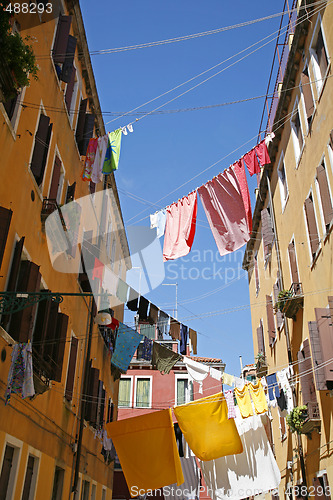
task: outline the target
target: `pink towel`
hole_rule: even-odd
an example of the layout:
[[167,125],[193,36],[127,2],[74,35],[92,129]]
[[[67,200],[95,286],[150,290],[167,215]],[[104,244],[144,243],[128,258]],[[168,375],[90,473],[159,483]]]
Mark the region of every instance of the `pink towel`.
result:
[[229,168],[198,189],[198,192],[202,203],[216,243],[221,256],[236,250],[245,244],[250,238],[246,214],[240,186],[233,168]]
[[250,235],[252,231],[252,216],[251,203],[246,175],[243,159],[237,161],[231,168],[233,168],[237,177],[238,182],[240,187],[244,205],[246,214],[247,221],[249,233]]
[[228,419],[235,418],[236,418],[236,414],[234,402],[234,398],[233,391],[231,390],[229,390],[224,393],[228,409]]
[[262,167],[266,164],[268,164],[270,163],[270,159],[265,141],[263,140],[262,142],[255,147],[255,152],[256,152],[259,159],[260,163]]
[[195,190],[187,196],[167,207],[166,210],[167,214],[164,240],[163,257],[163,261],[173,260],[188,254],[191,249],[193,243],[196,227],[197,205],[197,194]]
[[244,155],[244,161],[246,165],[251,176],[255,174],[260,173],[260,168],[257,157],[255,151],[255,149],[253,149]]

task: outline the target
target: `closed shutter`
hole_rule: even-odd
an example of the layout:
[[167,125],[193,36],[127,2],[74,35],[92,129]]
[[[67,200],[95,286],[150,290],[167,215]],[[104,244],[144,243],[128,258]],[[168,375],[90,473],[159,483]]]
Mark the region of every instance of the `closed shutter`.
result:
[[63,362],[64,352],[66,340],[67,330],[69,317],[65,314],[61,313],[58,313],[57,317],[56,334],[55,339],[56,341],[53,346],[54,347],[53,352],[53,359],[55,368],[54,371],[54,380],[60,383],[61,379]]
[[[23,310],[13,314],[10,323],[9,332],[12,337],[19,342],[26,343],[32,336],[32,332],[37,305],[36,303],[34,306],[24,308]],[[22,261],[21,263],[16,292],[39,292],[40,286],[41,276],[39,272],[39,266],[32,262],[28,261]]]
[[57,317],[58,315],[58,303],[51,301],[50,303],[48,323],[47,324],[46,336],[45,337],[46,341],[43,346],[43,359],[48,363],[49,367],[49,372],[48,374],[51,379],[55,369],[53,358],[53,352],[56,340]]
[[68,186],[66,194],[66,203],[68,203],[72,201],[74,201],[75,191],[76,187],[76,183],[75,181],[72,185]]
[[86,405],[86,414],[85,419],[92,424],[96,424],[97,414],[98,393],[99,387],[99,370],[90,366],[89,374],[88,391],[88,401]]
[[[277,326],[279,328],[282,326],[283,322],[283,317],[282,313],[278,308],[275,314]],[[273,291],[275,304],[278,300],[279,289],[277,284],[276,282],[273,286]]]
[[308,67],[306,67],[301,74],[301,82],[304,99],[308,123],[310,123],[310,121],[314,111],[314,103],[312,94],[311,90],[310,81],[308,73]]
[[73,64],[76,46],[77,44],[77,39],[69,34],[67,44],[65,61],[63,65],[60,79],[65,83],[69,83],[71,80],[72,75],[73,71]]
[[29,500],[30,495],[31,491],[31,485],[32,481],[33,473],[35,458],[31,455],[29,455],[26,471],[24,485],[21,500]]
[[77,356],[78,344],[78,339],[74,337],[72,337],[71,342],[70,354],[69,361],[67,377],[65,393],[65,397],[68,401],[72,400],[74,384],[75,373]]
[[333,218],[333,210],[332,203],[330,195],[329,188],[326,171],[324,164],[322,164],[317,167],[317,178],[319,187],[322,206],[324,218],[325,225],[327,231],[329,229],[329,225]]
[[329,296],[328,298],[329,308],[331,317],[331,321],[333,324],[333,296]]
[[88,101],[88,99],[85,99],[81,100],[78,117],[76,131],[76,141],[78,145],[83,138],[84,127],[85,123],[85,118]]
[[97,426],[103,426],[104,422],[105,402],[105,395],[106,393],[103,387],[103,381],[100,380],[99,383],[98,398],[98,402],[97,415],[96,422]]
[[269,255],[271,248],[272,242],[273,244],[274,234],[272,224],[271,216],[269,210],[266,208],[261,211],[262,233],[263,240],[264,246],[264,252],[265,258]]
[[0,269],[1,267],[4,253],[6,245],[8,234],[12,216],[12,210],[4,208],[5,207],[0,207]]
[[327,308],[315,308],[315,312],[318,328],[320,340],[322,355],[323,363],[326,365],[322,368],[324,369],[326,383],[328,390],[333,389],[333,328],[330,314],[330,310]]
[[265,354],[264,339],[264,334],[262,322],[260,320],[260,325],[257,329],[257,335],[258,349],[258,353],[262,353]]
[[[23,237],[16,243],[12,263],[8,282],[7,287],[7,291],[15,291],[16,289],[19,272],[20,265],[21,261],[21,257],[25,238]],[[1,325],[7,330],[9,319],[10,321],[10,315],[3,315],[1,318]]]
[[288,251],[290,266],[291,273],[292,279],[292,283],[299,283],[300,281],[298,271],[296,256],[294,241],[292,241],[288,246]]
[[327,390],[324,367],[322,366],[323,360],[322,350],[321,346],[319,333],[318,326],[316,321],[308,322],[309,333],[311,345],[313,359],[316,387],[317,390]]
[[[2,464],[2,467],[0,477],[0,491],[4,500],[7,496],[8,488],[14,455],[14,449],[11,445],[10,447],[8,444],[6,446]],[[11,492],[8,493],[11,495]]]
[[57,29],[53,48],[52,53],[53,60],[57,63],[64,63],[65,59],[68,40],[70,29],[72,17],[70,16],[64,16],[60,14]]
[[285,417],[280,415],[280,425],[281,439],[283,440],[286,436],[286,422]]
[[67,85],[65,96],[65,103],[68,111],[70,114],[71,108],[72,100],[74,88],[75,83],[76,69],[73,67],[70,80]]
[[329,144],[332,149],[333,149],[333,128],[330,133]]
[[80,154],[85,156],[86,154],[90,138],[92,137],[93,133],[95,119],[95,115],[88,112],[85,116],[85,120],[84,124],[83,135],[81,140],[79,143],[79,150]]
[[[41,357],[44,357],[44,343],[47,335],[49,318],[51,306],[51,300],[43,300],[38,303],[36,319],[33,336],[33,350],[38,352]],[[49,290],[46,290],[45,293],[49,292]]]
[[38,185],[40,185],[42,181],[44,170],[44,164],[45,150],[48,150],[49,139],[48,138],[49,134],[50,118],[42,114],[40,116],[39,123],[35,138],[35,142],[34,149],[31,162],[31,171],[35,178]]
[[304,205],[305,209],[309,235],[311,251],[313,258],[319,246],[319,239],[314,209],[312,198],[308,197],[305,201]]
[[267,321],[268,327],[269,341],[269,345],[272,347],[276,338],[276,332],[275,328],[274,319],[273,305],[271,296],[267,295],[266,296],[266,305]]
[[299,375],[301,383],[301,387],[303,402],[303,404],[312,403],[317,403],[317,400],[313,376],[311,356],[309,340],[305,339],[303,343],[303,350],[298,352],[298,357]]
[[60,159],[56,155],[53,171],[50,189],[49,194],[49,199],[54,200],[56,200],[59,186],[60,175],[61,171],[61,163]]

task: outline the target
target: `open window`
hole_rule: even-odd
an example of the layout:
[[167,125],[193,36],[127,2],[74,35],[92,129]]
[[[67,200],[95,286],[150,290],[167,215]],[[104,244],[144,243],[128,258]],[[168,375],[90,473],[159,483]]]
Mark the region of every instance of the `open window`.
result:
[[297,168],[303,148],[304,144],[304,136],[302,128],[300,113],[299,108],[298,100],[296,100],[290,123],[291,123],[291,129],[294,148],[295,155],[296,167]]
[[323,87],[324,82],[327,75],[329,64],[329,56],[326,44],[325,37],[322,25],[320,16],[319,16],[312,40],[310,48],[311,60],[318,96],[319,96]]
[[317,224],[314,205],[312,192],[310,192],[304,203],[304,207],[307,226],[308,231],[308,235],[312,259],[313,261],[315,257],[320,245],[320,241]]
[[286,173],[284,158],[284,156],[282,153],[278,169],[279,186],[280,192],[281,204],[282,208],[282,212],[283,212],[287,201],[289,192],[288,191],[288,187]]
[[35,179],[38,186],[40,187],[42,186],[47,159],[53,124],[50,122],[50,118],[42,113],[40,115],[38,126],[35,137],[34,146],[30,167],[30,169]]

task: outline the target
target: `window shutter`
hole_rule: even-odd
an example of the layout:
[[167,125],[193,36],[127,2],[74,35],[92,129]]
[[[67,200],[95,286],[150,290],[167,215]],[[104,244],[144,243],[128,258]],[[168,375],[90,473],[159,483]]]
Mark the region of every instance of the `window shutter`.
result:
[[63,82],[68,83],[72,80],[71,79],[73,71],[73,64],[76,46],[77,44],[77,39],[69,34],[68,39],[66,51],[66,55],[61,74],[61,78],[60,78]]
[[333,324],[333,296],[329,296],[328,298],[329,308],[331,317],[331,321]]
[[316,221],[315,216],[314,208],[312,199],[310,197],[306,199],[304,204],[305,208],[307,222],[312,256],[314,256],[319,246],[319,239]]
[[[33,336],[33,349],[39,353],[41,357],[44,357],[44,342],[47,336],[48,325],[51,306],[51,300],[43,300],[39,302],[37,309],[37,314],[36,319]],[[44,291],[49,293],[49,290]]]
[[60,175],[61,171],[61,162],[57,155],[55,159],[52,177],[50,189],[49,194],[49,199],[56,200],[59,186]]
[[85,99],[81,100],[78,117],[76,131],[76,141],[78,145],[83,138],[84,127],[85,121],[85,117],[88,101],[88,99]]
[[21,261],[21,257],[24,244],[25,237],[23,237],[17,242],[16,242],[11,269],[8,283],[7,287],[7,291],[15,291],[16,289],[19,272],[20,265]]
[[310,81],[308,74],[308,68],[305,68],[301,74],[301,81],[302,89],[304,97],[306,111],[308,123],[309,123],[313,114],[314,110],[314,103],[312,94],[311,90]]
[[36,179],[37,184],[41,183],[44,165],[43,165],[46,147],[48,149],[49,140],[48,140],[50,121],[49,117],[42,114],[40,116],[39,123],[35,138],[35,142],[34,149],[31,162],[31,170],[33,174]]
[[66,203],[68,203],[72,201],[74,201],[75,191],[76,187],[76,183],[75,181],[72,185],[68,186],[66,194]]
[[300,281],[298,271],[296,256],[294,241],[292,241],[288,246],[288,251],[290,266],[292,278],[292,283],[299,283]]
[[319,333],[318,326],[316,321],[308,322],[309,333],[310,339],[313,358],[314,371],[315,375],[316,389],[319,390],[327,390],[327,386],[326,384],[324,368],[322,366],[323,361],[323,357]]
[[274,317],[272,300],[271,296],[267,295],[266,296],[266,305],[267,321],[268,327],[269,341],[269,345],[272,347],[276,338],[276,334],[274,321]]
[[45,338],[47,341],[43,346],[43,358],[49,366],[49,371],[48,375],[52,379],[55,367],[53,359],[53,352],[55,348],[56,334],[57,321],[58,311],[58,303],[51,301],[50,304],[49,315],[46,332]]
[[111,422],[113,421],[114,409],[114,405],[111,398],[109,398],[108,411],[107,419],[107,423]]
[[103,426],[104,422],[104,417],[105,405],[104,400],[105,402],[105,391],[103,387],[103,381],[99,380],[98,399],[97,417],[96,422],[97,426]]
[[333,329],[330,312],[329,308],[315,308],[315,312],[319,334],[320,343],[322,355],[322,360],[325,365],[323,368],[327,389],[333,389]]
[[64,63],[66,54],[67,45],[70,29],[72,17],[70,16],[64,16],[60,14],[58,21],[57,31],[56,32],[54,44],[52,52],[52,56],[55,63]]
[[71,108],[72,100],[74,88],[76,72],[76,69],[73,67],[70,80],[67,85],[65,96],[65,103],[68,111],[70,114]]
[[256,293],[258,294],[260,287],[259,273],[258,266],[258,258],[257,253],[254,258],[254,265],[255,277],[256,289]]
[[263,419],[263,424],[265,429],[266,435],[272,449],[274,455],[275,457],[275,453],[273,439],[272,426],[271,421],[266,414]]
[[89,189],[91,194],[94,194],[96,190],[96,184],[94,182],[90,181],[89,185]]
[[298,352],[298,357],[299,375],[301,383],[301,387],[303,402],[303,404],[313,403],[317,403],[317,401],[314,383],[312,367],[310,347],[308,338],[303,341],[303,350]]
[[7,240],[10,225],[12,216],[12,210],[4,208],[5,207],[0,207],[0,269],[1,267],[3,258]]
[[265,258],[269,255],[271,246],[273,242],[274,236],[274,234],[272,224],[271,216],[267,208],[261,211],[262,233],[263,240],[264,246],[264,252]]
[[87,113],[85,116],[85,120],[84,124],[83,135],[81,140],[79,143],[79,150],[80,154],[85,156],[86,154],[90,138],[92,137],[93,133],[95,119],[95,115],[91,113]]
[[55,337],[56,342],[53,345],[53,360],[55,364],[54,375],[54,380],[60,383],[61,379],[63,362],[64,352],[66,340],[67,330],[69,317],[67,315],[62,313],[58,313],[57,318]]
[[97,414],[98,391],[99,389],[99,370],[90,366],[89,374],[88,391],[88,401],[86,405],[86,414],[85,419],[92,424],[96,424]]
[[260,325],[257,329],[257,335],[258,349],[258,353],[263,352],[261,353],[265,354],[264,339],[264,335],[262,322],[260,320]]
[[72,400],[74,384],[75,373],[77,356],[78,344],[78,339],[72,336],[71,343],[68,370],[67,377],[65,393],[65,397],[68,401]]
[[329,142],[331,148],[333,149],[333,128],[330,133],[330,137]]
[[281,439],[283,440],[286,436],[286,422],[285,417],[280,415],[280,423]]
[[323,164],[322,164],[317,167],[317,178],[319,186],[320,194],[322,205],[323,212],[325,225],[327,230],[333,217],[333,209],[329,189],[327,177],[326,170]]
[[324,42],[321,29],[320,28],[318,35],[318,37],[316,47],[316,52],[320,68],[321,76],[323,77],[325,76],[328,65],[328,64]]
[[[276,316],[277,327],[279,328],[282,326],[283,322],[283,317],[282,312],[278,309],[275,314]],[[273,291],[275,304],[278,300],[279,289],[277,284],[276,282],[273,286]]]

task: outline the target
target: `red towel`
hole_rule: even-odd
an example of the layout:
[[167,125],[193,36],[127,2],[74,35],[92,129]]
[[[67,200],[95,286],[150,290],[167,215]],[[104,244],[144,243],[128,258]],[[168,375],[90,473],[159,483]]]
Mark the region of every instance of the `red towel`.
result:
[[259,160],[262,167],[266,164],[268,164],[270,163],[270,159],[265,141],[264,139],[263,141],[255,147],[255,151],[257,154]]
[[260,172],[260,168],[257,157],[255,151],[255,149],[253,149],[244,155],[244,161],[246,165],[251,176],[255,174],[261,173]]

